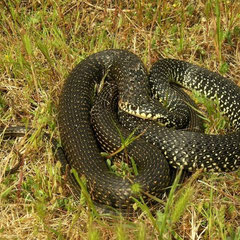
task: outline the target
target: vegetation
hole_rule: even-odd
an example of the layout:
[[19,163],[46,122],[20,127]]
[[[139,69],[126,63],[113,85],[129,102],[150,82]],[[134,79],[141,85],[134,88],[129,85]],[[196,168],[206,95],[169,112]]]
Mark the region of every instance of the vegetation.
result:
[[[50,143],[41,138],[42,130],[59,139],[56,117],[58,97],[65,78],[72,68],[80,61],[90,54],[109,48],[119,48],[128,49],[140,56],[148,67],[160,57],[167,57],[181,59],[203,66],[221,73],[240,84],[240,4],[239,0],[208,0],[186,1],[176,0],[106,1],[36,0],[23,1],[17,0],[1,0],[0,8],[0,126],[17,125],[33,126],[36,130],[33,135],[6,141],[0,137],[0,239],[150,239],[240,239],[240,172],[214,174],[197,172],[178,189],[176,181],[169,194],[154,211],[142,201],[136,201],[136,206],[143,210],[140,215],[130,220],[123,217],[103,217],[94,210],[85,190],[79,203],[74,200],[68,187],[60,176],[60,164],[55,162]],[[221,133],[224,120],[221,115],[215,113],[215,121],[211,116],[208,132]],[[3,175],[5,171],[16,164],[21,159],[23,163],[20,172],[5,178]],[[210,104],[207,109],[215,108]]]

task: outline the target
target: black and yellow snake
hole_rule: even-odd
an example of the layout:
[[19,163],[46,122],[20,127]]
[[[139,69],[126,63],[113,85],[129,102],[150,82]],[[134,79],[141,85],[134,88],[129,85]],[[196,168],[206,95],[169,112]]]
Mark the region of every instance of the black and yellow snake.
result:
[[[96,202],[122,208],[127,207],[135,193],[132,185],[137,182],[143,192],[147,192],[156,196],[160,196],[164,188],[169,186],[170,176],[169,164],[177,168],[181,167],[191,171],[201,168],[207,171],[231,171],[237,169],[240,165],[240,134],[239,130],[240,124],[240,88],[231,81],[217,74],[186,62],[170,59],[164,59],[154,64],[148,76],[142,61],[135,55],[125,50],[107,50],[89,56],[75,67],[65,81],[60,97],[58,119],[62,148],[60,154],[60,158],[65,167],[66,163],[78,172],[79,176],[85,175],[89,192]],[[236,131],[226,135],[208,135],[198,132],[175,129],[187,126],[189,109],[186,105],[170,88],[169,82],[174,82],[192,90],[198,91],[211,99],[218,98],[220,108],[229,118]],[[138,175],[131,180],[117,176],[110,172],[104,158],[100,154],[99,142],[103,143],[103,148],[113,150],[121,146],[121,140],[119,130],[125,139],[135,128],[137,135],[144,132],[143,136],[137,139],[127,146],[127,153],[135,159],[138,169]],[[103,79],[114,86],[104,88],[103,93],[98,99],[99,103],[92,109],[95,91],[95,85],[100,83]],[[114,112],[117,104],[121,113],[118,117]],[[94,128],[98,128],[98,142],[92,125],[93,121]],[[169,103],[167,107],[163,105],[167,99]],[[163,124],[173,128],[161,127]],[[162,103],[158,102],[160,97]]]

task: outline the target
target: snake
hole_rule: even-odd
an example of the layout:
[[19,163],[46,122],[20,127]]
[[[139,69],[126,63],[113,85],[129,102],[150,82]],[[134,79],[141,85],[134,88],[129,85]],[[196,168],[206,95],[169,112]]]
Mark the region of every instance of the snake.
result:
[[[206,171],[233,171],[239,168],[240,162],[240,88],[230,80],[218,74],[187,62],[173,59],[165,59],[157,61],[152,67],[148,75],[146,68],[140,58],[127,50],[115,49],[110,49],[93,54],[81,61],[70,73],[63,85],[59,100],[58,115],[58,120],[61,142],[62,146],[58,155],[62,165],[75,169],[80,177],[84,176],[89,193],[94,201],[101,204],[108,205],[118,208],[127,208],[140,193],[134,189],[136,183],[142,192],[160,197],[171,182],[171,170],[169,164],[176,168],[181,168],[191,171],[202,168]],[[220,108],[226,115],[236,131],[223,135],[209,135],[196,131],[186,131],[180,129],[187,126],[189,119],[189,106],[177,96],[176,91],[170,87],[172,82],[191,90],[196,90],[211,99],[218,99]],[[134,158],[138,168],[138,174],[130,179],[120,177],[110,172],[105,160],[101,153],[100,142],[106,150],[115,150],[122,144],[121,139],[129,136],[133,132],[142,135],[126,146],[128,155]],[[96,84],[100,84],[104,80],[110,87],[104,87],[97,98],[99,103],[94,105]],[[75,180],[69,178],[76,191],[80,190]],[[115,112],[117,107],[120,111],[118,116]],[[171,102],[165,105],[166,101]],[[97,128],[97,133],[93,130]]]
[[[187,111],[182,101],[173,101],[177,97],[164,96],[170,98],[175,105],[180,105],[183,110],[174,109],[169,114],[159,101],[151,96],[150,88],[154,81],[158,81],[152,94],[155,98],[160,88],[168,88],[168,84],[162,80],[161,76],[189,88],[201,91],[209,98],[217,97],[222,111],[226,113],[233,125],[238,128],[240,124],[240,88],[232,82],[218,74],[185,62],[169,59],[158,62],[152,67],[148,81],[147,72],[141,60],[134,54],[124,50],[105,50],[91,55],[77,65],[72,71],[65,82],[60,97],[58,122],[63,147],[70,165],[87,178],[88,187],[93,199],[101,203],[118,207],[127,207],[133,193],[131,187],[134,182],[139,182],[142,187],[143,191],[150,191],[151,195],[159,193],[153,185],[159,186],[160,192],[168,183],[169,179],[163,179],[170,170],[165,170],[165,159],[177,167],[182,166],[189,170],[201,168],[206,170],[223,171],[231,171],[237,169],[240,162],[239,131],[222,136],[190,132],[160,127],[158,121],[171,127],[170,121],[181,126],[185,125]],[[94,97],[94,87],[96,83],[100,83],[103,78],[108,82],[114,82],[118,89],[118,107],[124,111],[131,114],[132,118],[141,117],[143,122],[151,121],[151,125],[144,134],[147,139],[152,139],[153,146],[161,149],[161,154],[144,143],[137,147],[133,144],[141,142],[141,138],[129,145],[128,154],[132,151],[139,167],[139,174],[132,182],[114,175],[109,170],[100,154],[99,145],[96,139],[91,123],[91,109]],[[114,145],[116,126],[104,120],[99,126],[104,130],[102,136],[109,137],[108,143]],[[150,157],[151,161],[146,160],[145,153]],[[130,121],[125,121],[127,127],[128,123],[134,124]],[[175,117],[177,111],[182,114]],[[139,128],[140,132],[146,128],[143,129]]]

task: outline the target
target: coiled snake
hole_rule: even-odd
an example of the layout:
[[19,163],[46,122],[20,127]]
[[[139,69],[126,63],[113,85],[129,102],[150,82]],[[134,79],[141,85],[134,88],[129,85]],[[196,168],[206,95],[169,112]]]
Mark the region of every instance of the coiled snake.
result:
[[[221,109],[228,116],[232,124],[238,130],[240,126],[240,88],[229,80],[217,74],[186,62],[169,59],[161,60],[154,64],[148,76],[142,62],[136,55],[124,50],[107,50],[91,55],[77,65],[72,71],[65,82],[60,96],[58,121],[63,150],[61,159],[64,165],[68,164],[87,179],[88,189],[93,199],[97,202],[121,208],[127,207],[135,193],[132,187],[134,183],[139,183],[141,190],[157,196],[161,195],[163,189],[169,185],[170,177],[169,165],[166,160],[174,167],[182,167],[191,171],[200,168],[211,171],[231,171],[237,169],[240,164],[240,134],[239,130],[233,133],[219,136],[190,131],[175,130],[187,126],[189,109],[183,101],[179,99],[169,86],[169,82],[175,82],[187,88],[198,91],[211,99],[218,97]],[[95,83],[99,84],[103,78],[117,87],[110,87],[103,95],[106,99],[99,97],[100,107],[94,107],[92,111],[93,122],[98,129],[99,140],[105,145],[105,149],[115,149],[121,145],[118,128],[125,138],[135,129],[137,134],[144,132],[143,137],[137,139],[127,146],[127,151],[129,155],[134,157],[139,170],[138,175],[131,180],[118,177],[110,172],[100,152],[99,144],[96,138],[91,122],[91,110],[93,102]],[[117,115],[112,112],[115,108],[114,102],[117,98],[121,114],[119,118],[124,127],[118,123]],[[163,104],[167,99],[170,103],[168,107],[169,113],[156,98],[161,98]],[[174,128],[168,128],[159,126],[163,124]],[[149,92],[151,86],[153,93]],[[110,113],[104,112],[109,109]]]

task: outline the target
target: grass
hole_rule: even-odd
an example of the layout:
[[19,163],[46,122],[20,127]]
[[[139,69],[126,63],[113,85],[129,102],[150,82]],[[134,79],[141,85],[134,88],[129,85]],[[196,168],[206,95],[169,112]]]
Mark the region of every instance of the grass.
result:
[[[61,177],[59,164],[55,164],[50,144],[42,141],[41,130],[46,129],[52,136],[59,138],[56,118],[58,97],[65,78],[72,68],[81,60],[92,53],[109,48],[121,48],[128,49],[136,53],[148,67],[160,57],[168,57],[186,60],[219,72],[232,79],[239,84],[240,80],[240,56],[239,52],[240,40],[240,4],[238,0],[168,1],[97,1],[73,1],[67,0],[49,1],[35,1],[3,0],[0,4],[0,122],[0,126],[15,125],[31,125],[37,130],[32,136],[9,141],[0,140],[0,214],[0,239],[229,239],[240,240],[240,172],[215,174],[199,173],[188,180],[179,190],[173,187],[168,198],[162,202],[160,207],[151,212],[142,200],[135,205],[145,211],[132,221],[123,217],[103,218],[85,206],[90,206],[86,199],[81,199],[80,205],[74,201],[68,188]],[[20,173],[4,178],[2,173],[21,159],[24,161]],[[215,130],[219,117],[215,121],[211,121]]]

